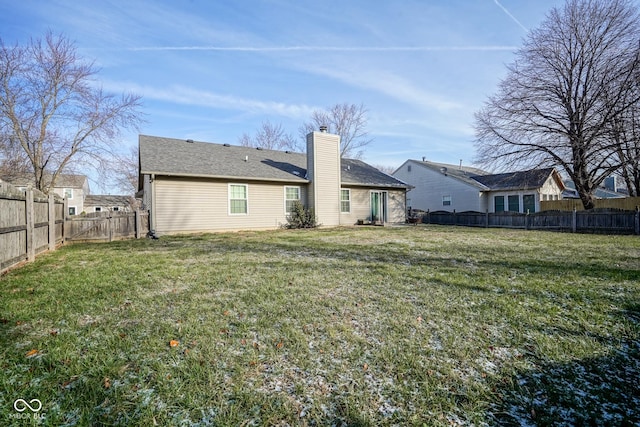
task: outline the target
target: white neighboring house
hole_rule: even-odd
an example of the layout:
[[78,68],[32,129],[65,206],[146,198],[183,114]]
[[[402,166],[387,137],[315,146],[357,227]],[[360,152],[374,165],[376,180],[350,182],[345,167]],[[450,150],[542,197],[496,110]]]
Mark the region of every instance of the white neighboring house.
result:
[[538,169],[498,174],[492,174],[477,168],[409,159],[404,163],[392,175],[414,187],[407,193],[407,206],[416,209],[434,211],[458,211],[497,212],[508,211],[525,213],[540,211],[540,200],[560,200],[565,186],[560,176],[554,168]]
[[[66,174],[62,174],[58,176],[52,192],[68,200],[68,210],[67,215],[77,215],[83,212],[85,208],[84,204],[85,198],[90,192],[88,180],[85,175]],[[22,191],[30,187],[34,188],[34,178],[28,175],[16,177],[5,180]]]

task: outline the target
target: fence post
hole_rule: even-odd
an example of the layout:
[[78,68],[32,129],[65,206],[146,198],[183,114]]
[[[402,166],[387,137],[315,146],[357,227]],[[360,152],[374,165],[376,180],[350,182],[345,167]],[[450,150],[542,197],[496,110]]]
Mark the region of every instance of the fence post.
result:
[[488,228],[489,226],[489,211],[490,210],[486,209],[485,218],[485,228]]
[[33,189],[29,188],[25,191],[26,198],[25,202],[26,224],[26,249],[27,261],[33,261],[35,257],[34,238],[34,231],[35,226],[34,219],[34,200]]
[[48,227],[49,251],[54,251],[55,249],[55,206],[55,200],[53,192],[52,194],[49,194],[48,201],[48,223],[49,223]]
[[634,230],[636,235],[640,235],[640,207],[638,206],[636,206],[635,215],[635,230]]
[[453,224],[457,226],[458,225],[457,222],[456,211],[454,208],[453,213]]
[[577,211],[575,207],[574,208],[572,212],[572,232],[575,233],[576,233],[577,229]]
[[[430,210],[428,209],[426,213],[427,224],[431,224],[430,219]],[[424,220],[423,218],[423,222],[424,224]],[[423,217],[424,219],[424,216]]]
[[68,232],[67,222],[68,206],[68,199],[65,197],[63,200],[63,211],[62,216],[63,222],[62,227],[63,225],[62,236],[62,242],[63,244],[66,240]]
[[112,234],[112,218],[111,213],[108,218],[108,222],[107,223],[109,240],[107,241],[112,242],[113,238]]
[[530,228],[530,211],[531,210],[527,209],[525,219],[525,230],[529,230]]
[[141,236],[141,213],[139,209],[135,209],[135,219],[134,223],[135,227],[135,238],[140,240]]

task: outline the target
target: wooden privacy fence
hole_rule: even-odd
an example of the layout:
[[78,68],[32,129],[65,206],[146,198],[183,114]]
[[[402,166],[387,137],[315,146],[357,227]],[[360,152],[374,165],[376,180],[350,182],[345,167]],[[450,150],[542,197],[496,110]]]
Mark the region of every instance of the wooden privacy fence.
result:
[[546,211],[528,214],[512,212],[486,213],[469,211],[465,212],[451,212],[445,211],[425,212],[422,217],[422,222],[428,224],[452,225],[465,226],[528,229],[589,233],[640,234],[640,211],[600,209],[585,211]]
[[0,181],[0,274],[21,262],[34,260],[37,254],[47,251],[52,251],[65,242],[82,241],[109,241],[133,237],[138,238],[145,236],[149,229],[148,212],[135,211],[115,215],[111,212],[98,215],[64,217],[67,210],[67,201],[54,194],[47,196],[37,190],[29,189],[21,191],[6,183]]
[[[596,199],[595,202],[595,209],[617,209],[634,211],[640,204],[640,197],[626,197],[622,198]],[[584,210],[583,204],[580,199],[565,199],[561,200],[556,200],[540,201],[540,210],[543,211],[559,210],[563,211]]]

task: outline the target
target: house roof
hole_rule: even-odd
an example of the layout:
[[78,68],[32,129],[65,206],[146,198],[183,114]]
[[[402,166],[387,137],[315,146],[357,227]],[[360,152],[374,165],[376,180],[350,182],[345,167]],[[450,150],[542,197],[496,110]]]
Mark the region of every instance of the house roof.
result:
[[564,189],[564,185],[560,176],[554,168],[536,169],[526,171],[492,174],[481,169],[473,167],[426,161],[414,160],[409,159],[405,164],[409,163],[418,165],[424,167],[466,183],[476,188],[480,191],[489,191],[522,190],[540,188],[547,180],[551,175],[555,179],[559,186]]
[[[627,197],[627,195],[616,191],[616,192],[600,187],[595,190],[593,194],[596,198],[600,199],[615,198],[622,198]],[[563,181],[566,188],[563,192],[563,198],[580,198],[578,192],[575,188],[575,184],[571,179]]]
[[[140,174],[151,174],[215,178],[289,182],[296,183],[308,183],[307,175],[307,155],[302,153],[261,149],[224,144],[180,140],[180,139],[140,135],[139,139],[140,151]],[[386,174],[359,160],[342,159],[342,182],[346,184],[406,188],[411,187],[403,182]]]
[[[60,174],[57,178],[55,188],[83,188],[87,181],[87,177],[85,175],[71,174]],[[5,179],[5,182],[8,182],[15,186],[22,187],[35,186],[35,180],[32,174],[23,174],[9,179]],[[51,178],[50,174],[45,176],[45,182],[50,182]]]
[[124,195],[85,195],[84,206],[129,206],[131,203],[131,197]]
[[[491,191],[503,190],[534,189],[542,187],[552,174],[557,173],[554,168],[547,168],[543,169],[535,169],[531,170],[505,173],[488,175],[482,175],[474,176],[473,179],[488,187]],[[558,175],[555,179],[558,181],[558,185],[563,189],[564,185]]]
[[488,174],[488,172],[482,170],[474,167],[464,166],[442,163],[409,159],[405,164],[409,163],[417,165],[421,167],[427,168],[454,178],[464,182],[481,190],[487,190],[488,188],[473,178],[475,176]]

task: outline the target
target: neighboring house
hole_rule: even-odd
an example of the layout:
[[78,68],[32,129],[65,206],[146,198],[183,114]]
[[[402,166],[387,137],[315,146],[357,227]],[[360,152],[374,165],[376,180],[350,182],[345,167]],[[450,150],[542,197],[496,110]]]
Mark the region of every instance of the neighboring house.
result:
[[87,195],[84,201],[85,211],[86,213],[101,212],[129,212],[133,210],[132,201],[132,197],[120,195]]
[[[76,215],[84,212],[84,199],[89,193],[89,184],[86,176],[82,175],[68,174],[59,174],[52,192],[68,200],[68,215]],[[22,191],[29,187],[34,188],[34,178],[28,175],[24,175],[19,177],[14,177],[7,181]]]
[[[599,199],[620,198],[624,198],[628,196],[627,194],[619,192],[615,185],[615,178],[613,181],[613,186],[607,186],[611,181],[607,182],[604,187],[598,187],[593,193],[595,198]],[[563,193],[563,199],[579,199],[580,197],[577,190],[575,188],[575,183],[571,180],[565,180],[564,183],[566,188]]]
[[253,148],[140,135],[139,139],[140,187],[143,193],[143,207],[150,210],[151,229],[159,234],[225,230],[263,229],[276,228],[286,224],[290,210],[296,200],[314,210],[319,224],[324,226],[353,225],[359,220],[401,223],[405,221],[405,196],[409,185],[361,161],[340,158],[340,137],[324,132],[312,132],[307,137],[307,154]]
[[497,174],[491,174],[477,168],[409,159],[394,172],[393,176],[414,187],[407,195],[407,205],[414,209],[428,210],[495,212],[507,211],[522,212],[536,212],[540,210],[540,200],[561,200],[564,184],[558,172],[552,168]]

